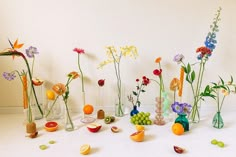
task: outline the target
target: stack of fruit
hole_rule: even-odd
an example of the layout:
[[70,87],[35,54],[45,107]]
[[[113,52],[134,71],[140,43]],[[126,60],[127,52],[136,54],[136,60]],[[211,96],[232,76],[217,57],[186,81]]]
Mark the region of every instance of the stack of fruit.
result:
[[150,113],[148,112],[144,113],[146,112],[140,112],[130,117],[130,121],[132,124],[139,125],[151,125],[152,123],[151,119],[150,118]]

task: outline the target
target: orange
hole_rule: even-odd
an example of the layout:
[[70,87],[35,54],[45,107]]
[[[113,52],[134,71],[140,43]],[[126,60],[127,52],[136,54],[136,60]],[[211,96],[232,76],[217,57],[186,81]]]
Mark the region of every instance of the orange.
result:
[[50,100],[54,100],[55,98],[55,93],[51,90],[47,90],[46,93],[47,99]]
[[182,124],[178,123],[174,123],[172,126],[172,132],[177,135],[182,135],[184,132],[184,128]]
[[144,130],[140,130],[142,131],[138,131],[130,135],[130,138],[134,141],[138,142],[142,142],[144,139],[145,134],[144,136]]
[[88,104],[86,104],[83,108],[84,115],[85,114],[92,114],[92,113],[94,109],[92,105]]
[[80,153],[84,155],[85,155],[89,154],[90,150],[91,149],[89,144],[85,144],[81,146],[80,149]]

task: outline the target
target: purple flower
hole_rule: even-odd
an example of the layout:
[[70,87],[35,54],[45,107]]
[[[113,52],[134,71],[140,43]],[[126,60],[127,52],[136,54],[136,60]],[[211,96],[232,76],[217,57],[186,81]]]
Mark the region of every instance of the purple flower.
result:
[[181,63],[184,58],[185,57],[181,54],[177,54],[176,56],[175,54],[173,61],[177,62],[178,64]]
[[183,113],[183,109],[182,105],[178,102],[174,102],[171,106],[173,111],[177,113],[178,114],[179,114]]
[[38,52],[36,47],[30,46],[27,50],[26,48],[26,53],[29,58],[33,58],[35,54],[39,54],[39,52]]
[[14,80],[15,76],[16,77],[14,72],[9,73],[7,72],[3,72],[2,76],[7,80],[9,81]]
[[190,104],[184,103],[175,102],[171,105],[173,112],[174,112],[178,114],[189,114],[191,111],[192,106]]

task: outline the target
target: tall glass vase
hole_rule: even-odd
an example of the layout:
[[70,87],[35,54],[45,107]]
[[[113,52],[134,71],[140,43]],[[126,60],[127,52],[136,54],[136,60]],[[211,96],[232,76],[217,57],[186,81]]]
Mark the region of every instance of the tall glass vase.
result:
[[65,119],[65,126],[64,126],[66,131],[74,131],[75,127],[71,116],[71,113],[70,108],[69,110],[67,103],[65,106],[65,117],[64,115]]
[[212,123],[213,127],[220,129],[223,128],[224,124],[223,119],[221,115],[221,112],[218,112],[214,115]]
[[34,86],[35,92],[38,102],[39,106],[37,104],[34,94],[32,92],[31,95],[30,102],[32,106],[32,109],[34,113],[35,120],[38,120],[43,118],[43,114],[40,112],[39,107],[40,107],[43,112],[44,112],[44,96],[43,85],[39,85],[41,86]]
[[163,114],[163,104],[164,98],[162,97],[157,97],[156,100],[157,104],[156,102],[156,112],[155,110],[156,114],[154,122],[154,124],[159,125],[164,125],[165,123],[164,117]]
[[190,123],[199,123],[200,121],[200,113],[199,109],[200,111],[201,101],[194,101],[194,106],[193,104],[192,109],[188,117]]

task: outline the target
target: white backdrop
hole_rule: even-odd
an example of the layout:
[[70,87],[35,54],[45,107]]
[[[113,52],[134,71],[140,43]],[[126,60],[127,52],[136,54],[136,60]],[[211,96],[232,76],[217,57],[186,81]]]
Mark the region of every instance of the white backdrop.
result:
[[[115,86],[115,75],[113,65],[107,65],[102,69],[97,69],[99,63],[107,58],[105,47],[112,45],[118,47],[128,45],[133,45],[137,47],[139,55],[136,60],[128,59],[123,59],[121,70],[123,84],[125,85],[125,95],[129,94],[136,86],[135,79],[140,78],[145,75],[150,78],[155,78],[152,72],[157,66],[154,62],[155,58],[162,57],[162,65],[165,85],[168,89],[169,84],[173,77],[179,77],[179,72],[180,66],[173,62],[174,54],[181,53],[185,55],[185,62],[194,62],[197,56],[194,50],[204,44],[205,38],[210,29],[216,11],[220,6],[222,7],[221,20],[219,24],[220,31],[217,35],[218,44],[206,66],[205,78],[203,84],[213,81],[216,82],[219,75],[226,79],[231,75],[236,77],[236,71],[234,67],[236,55],[236,35],[236,0],[230,0],[147,0],[43,0],[39,1],[35,0],[0,0],[0,20],[1,24],[0,29],[0,50],[9,47],[8,38],[14,41],[17,37],[20,43],[25,43],[22,52],[31,45],[37,47],[40,53],[36,57],[34,74],[39,77],[45,79],[44,88],[49,90],[53,84],[59,82],[66,83],[66,74],[72,71],[78,71],[77,60],[77,54],[71,50],[76,47],[85,49],[85,55],[81,56],[81,64],[85,77],[86,102],[92,104],[96,105],[98,101],[96,97],[99,89],[97,82],[100,79],[106,79],[106,83],[103,89],[104,105],[109,106],[114,106],[114,100],[117,93],[113,90]],[[22,87],[19,79],[9,82],[0,77],[1,94],[0,95],[0,108],[22,108]],[[0,73],[5,71],[20,70],[25,69],[24,60],[17,58],[13,61],[11,57],[0,57]],[[71,83],[70,102],[75,111],[80,111],[82,105],[81,96],[81,85],[80,78]],[[146,89],[146,93],[141,95],[142,107],[155,104],[154,100],[158,93],[158,89],[156,84],[150,84]],[[185,81],[183,95],[183,101],[192,103],[190,88]],[[235,101],[235,95],[231,95],[225,102],[225,107]],[[125,99],[126,105],[131,106],[131,104]]]

